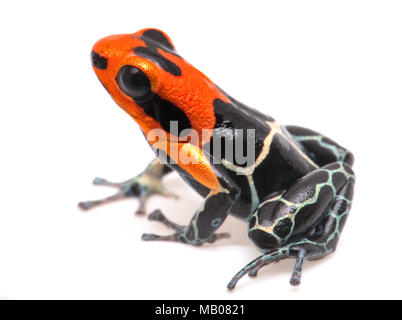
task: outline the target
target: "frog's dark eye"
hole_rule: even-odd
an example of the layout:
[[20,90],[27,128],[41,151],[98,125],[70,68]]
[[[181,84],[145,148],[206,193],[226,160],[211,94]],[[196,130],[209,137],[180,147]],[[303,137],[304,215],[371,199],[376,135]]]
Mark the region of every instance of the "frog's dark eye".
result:
[[152,95],[151,84],[148,78],[142,70],[133,66],[129,65],[125,65],[120,69],[116,79],[119,86],[122,91],[127,95],[134,99],[142,102],[149,99]]

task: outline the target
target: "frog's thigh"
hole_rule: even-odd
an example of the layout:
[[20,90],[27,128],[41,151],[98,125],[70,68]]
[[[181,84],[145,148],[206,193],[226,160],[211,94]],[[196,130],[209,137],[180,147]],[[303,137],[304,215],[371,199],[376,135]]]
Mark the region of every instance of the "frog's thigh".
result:
[[344,162],[351,166],[354,164],[354,157],[351,152],[334,141],[319,133],[309,129],[296,126],[285,126],[284,129],[289,133],[291,137],[299,143],[304,151],[321,167],[330,163],[339,161]]
[[328,250],[327,244],[331,244],[335,248],[336,243],[330,241],[339,236],[352,200],[354,177],[353,172],[349,165],[341,162],[336,162],[323,167],[308,174],[297,181],[280,195],[268,198],[257,208],[250,220],[249,229],[249,236],[258,247],[264,250],[272,250],[278,248],[289,248],[289,244],[294,246],[301,239],[305,239],[306,243],[311,243],[311,250],[317,253]]

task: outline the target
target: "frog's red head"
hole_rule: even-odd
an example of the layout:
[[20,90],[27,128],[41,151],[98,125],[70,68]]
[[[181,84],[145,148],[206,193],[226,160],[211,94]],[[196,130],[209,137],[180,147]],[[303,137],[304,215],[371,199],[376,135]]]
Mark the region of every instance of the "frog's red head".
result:
[[137,122],[146,135],[151,129],[159,128],[166,131],[169,137],[170,121],[177,121],[179,133],[184,129],[195,129],[201,135],[201,129],[214,129],[215,119],[213,101],[217,98],[225,101],[229,101],[207,77],[184,60],[177,54],[169,37],[160,30],[152,29],[144,29],[132,34],[113,35],[99,40],[94,46],[91,54],[92,64],[99,79],[118,105],[131,115]]

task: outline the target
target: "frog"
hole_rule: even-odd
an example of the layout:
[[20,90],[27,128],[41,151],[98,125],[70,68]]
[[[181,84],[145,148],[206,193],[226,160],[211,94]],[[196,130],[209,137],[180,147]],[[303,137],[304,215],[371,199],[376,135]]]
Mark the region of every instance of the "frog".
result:
[[[176,194],[168,190],[162,182],[163,177],[174,171],[204,199],[187,225],[179,225],[170,220],[158,208],[150,213],[147,219],[163,224],[173,232],[169,235],[143,234],[142,239],[146,241],[171,241],[197,246],[227,238],[229,234],[218,230],[230,214],[248,224],[248,238],[262,253],[235,274],[227,285],[228,290],[234,289],[240,279],[245,275],[256,277],[260,269],[274,262],[289,258],[296,259],[289,283],[297,287],[301,282],[302,267],[305,261],[318,260],[334,252],[352,205],[355,176],[353,169],[354,155],[347,149],[320,133],[303,127],[291,125],[280,125],[274,118],[246,105],[232,97],[179,55],[170,37],[163,31],[153,28],[146,28],[133,33],[111,35],[97,41],[91,51],[91,63],[96,76],[118,106],[126,112],[137,124],[156,156],[141,173],[130,179],[117,184],[98,177],[92,182],[96,185],[116,187],[118,192],[103,199],[79,202],[79,206],[85,210],[119,199],[134,197],[140,202],[136,214],[145,214],[148,197],[156,194],[177,198]],[[251,146],[254,151],[251,161],[246,163],[230,155],[230,143],[222,145],[217,142],[223,139],[232,143],[237,137],[243,146]],[[243,130],[253,130],[253,138],[237,134]],[[195,132],[196,139],[177,133],[187,131]],[[192,161],[184,161],[175,150]]]

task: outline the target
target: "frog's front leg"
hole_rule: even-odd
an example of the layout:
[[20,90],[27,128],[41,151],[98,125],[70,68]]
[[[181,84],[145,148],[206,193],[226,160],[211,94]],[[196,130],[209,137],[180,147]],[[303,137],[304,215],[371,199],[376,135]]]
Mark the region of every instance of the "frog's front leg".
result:
[[142,239],[147,241],[152,240],[177,241],[193,245],[200,245],[206,242],[212,243],[221,238],[228,238],[230,234],[224,233],[214,233],[221,225],[226,218],[232,206],[239,196],[240,190],[236,184],[229,177],[225,176],[225,172],[219,167],[211,165],[211,169],[215,172],[218,183],[216,189],[212,189],[196,212],[187,226],[180,226],[167,219],[159,210],[152,213],[149,217],[149,220],[158,221],[175,230],[175,233],[167,236],[163,236],[151,234],[143,234]]
[[120,199],[131,197],[138,197],[139,201],[139,206],[136,212],[138,214],[145,213],[145,204],[148,197],[153,194],[159,194],[170,197],[178,197],[166,189],[161,182],[163,176],[171,171],[169,167],[161,162],[158,158],[155,158],[141,174],[129,180],[119,183],[114,183],[98,177],[94,179],[93,184],[98,185],[117,187],[120,190],[115,194],[103,199],[81,202],[78,204],[80,208],[87,210],[99,205]]

